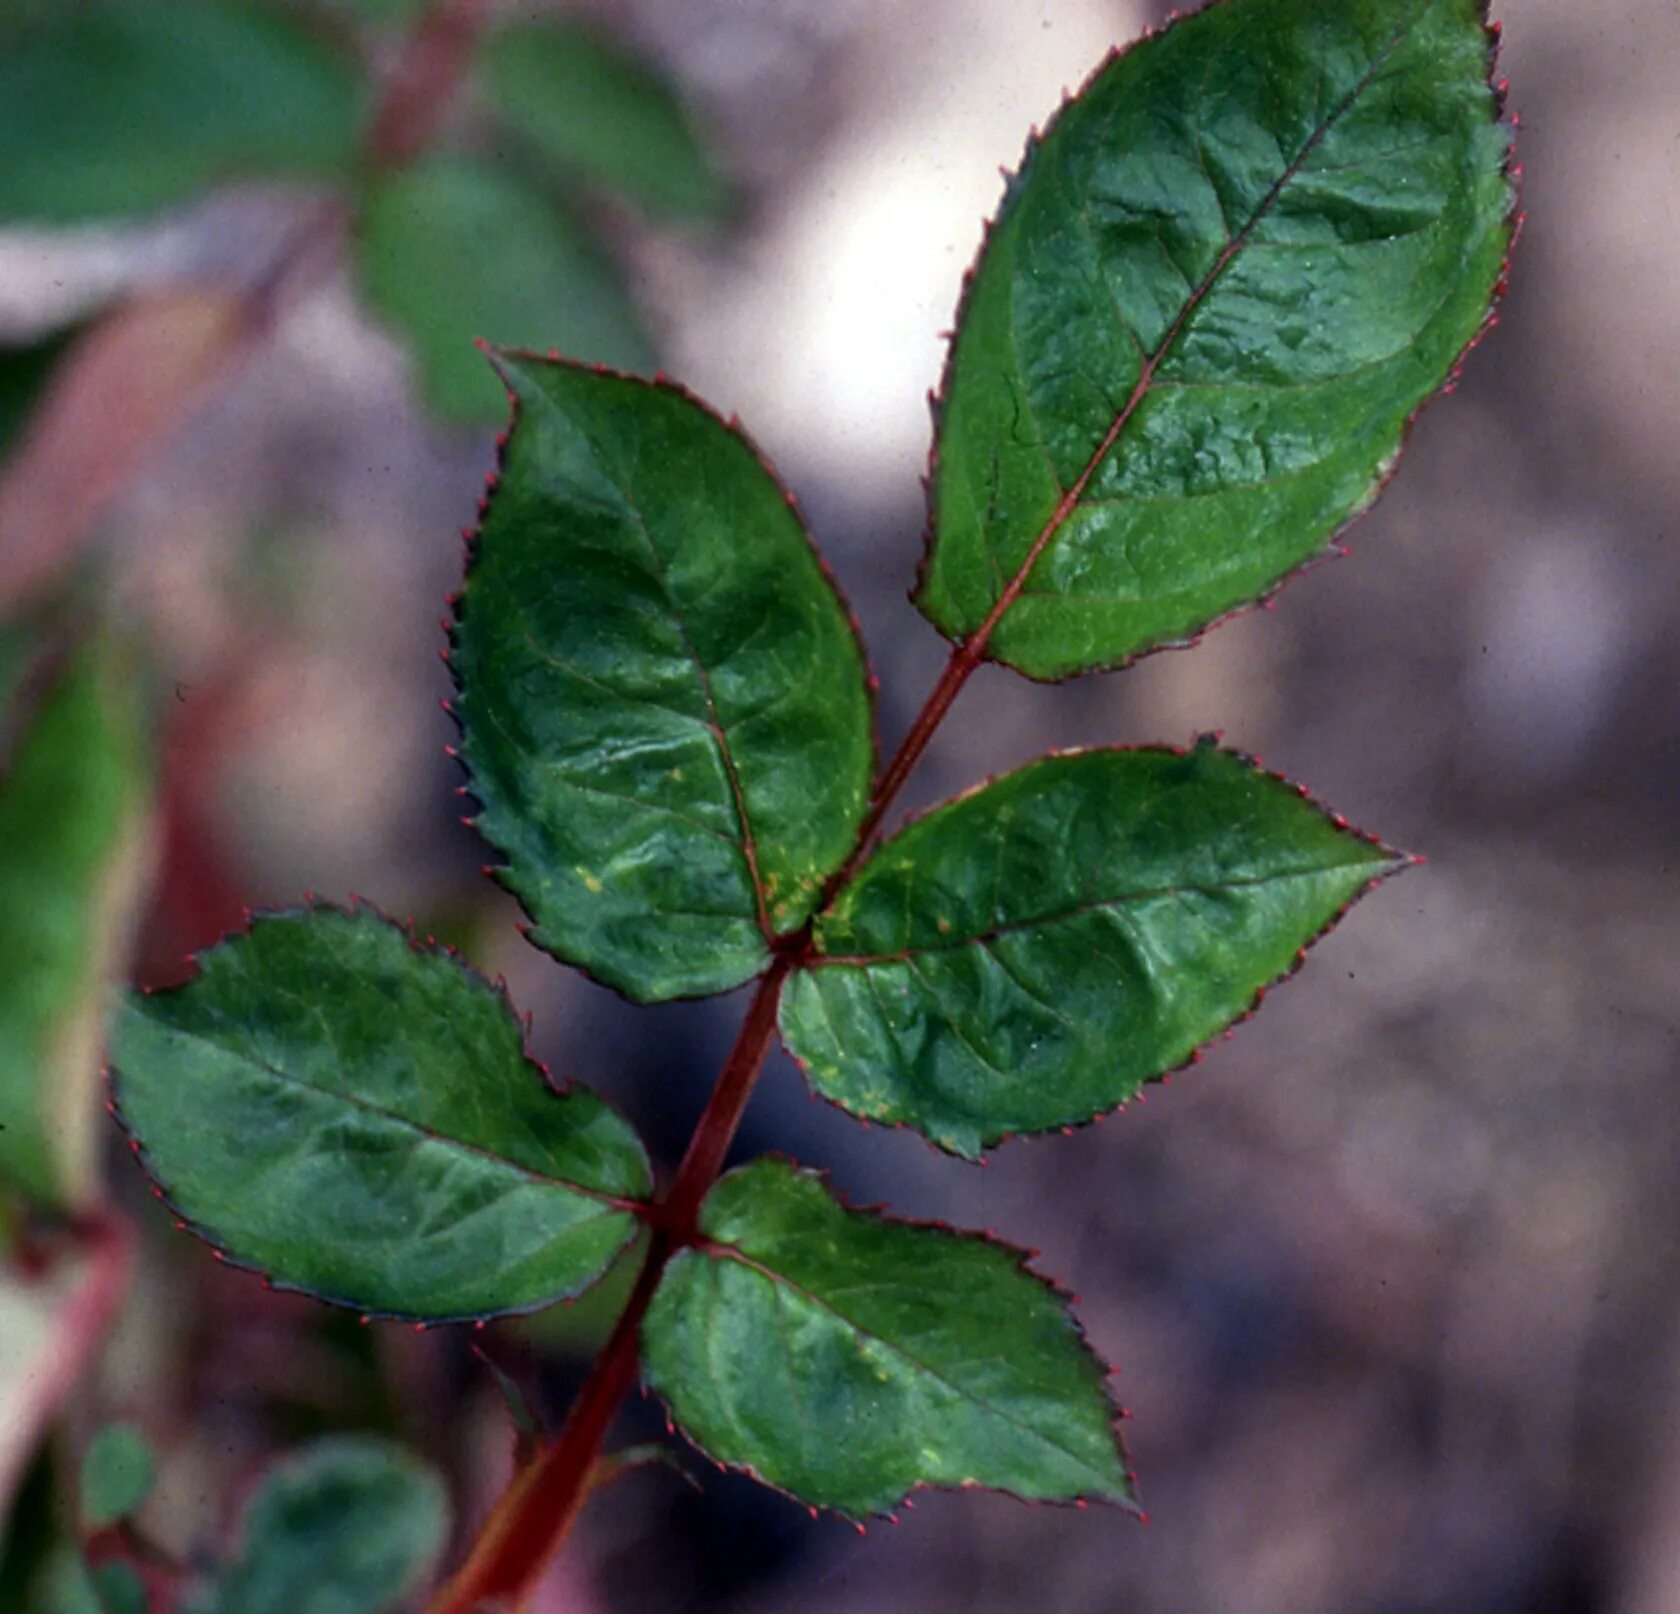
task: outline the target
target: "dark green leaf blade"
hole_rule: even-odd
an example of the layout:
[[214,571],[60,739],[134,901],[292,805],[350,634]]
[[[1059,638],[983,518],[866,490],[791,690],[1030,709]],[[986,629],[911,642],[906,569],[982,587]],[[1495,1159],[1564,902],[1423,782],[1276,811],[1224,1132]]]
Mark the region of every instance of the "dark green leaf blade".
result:
[[0,461],[10,454],[60,362],[81,332],[80,325],[50,332],[22,346],[0,348]]
[[773,938],[797,931],[848,851],[865,809],[874,754],[863,657],[853,627],[793,508],[748,441],[679,389],[519,355],[497,360],[517,403],[502,473],[475,544],[452,641],[465,759],[481,809],[476,826],[507,860],[499,875],[534,917],[536,943],[641,1002],[729,990],[765,967]]
[[983,1238],[846,1209],[816,1178],[784,1161],[764,1158],[721,1179],[701,1209],[701,1243],[672,1259],[641,1331],[646,1375],[689,1437],[721,1462],[737,1466],[807,1502],[856,1517],[891,1510],[914,1486],[984,1486],[1036,1500],[1100,1499],[1135,1506],[1101,1362],[1087,1348],[1059,1293],[1025,1269],[1023,1253]]
[[882,846],[818,921],[812,966],[790,977],[781,1005],[781,1035],[819,1092],[862,1118],[916,1127],[942,1148],[971,1158],[1008,1135],[1082,1123],[1122,1103],[1246,1012],[1361,892],[1402,863],[1389,849],[1349,829],[1244,757],[1203,744],[1187,754],[1164,750],[1098,751],[1050,756],[934,810]]
[[722,213],[728,196],[673,86],[598,31],[559,19],[510,22],[492,33],[481,54],[482,76],[491,102],[501,114],[563,178],[586,180],[617,191],[650,210],[687,218],[712,219]]
[[620,273],[577,221],[514,173],[468,159],[435,156],[380,180],[371,192],[355,241],[357,272],[365,297],[411,347],[425,399],[442,418],[462,424],[497,424],[506,418],[507,396],[474,347],[474,339],[560,350],[575,358],[631,369],[649,368],[652,352]]
[[85,1205],[98,1193],[99,1057],[106,1014],[149,875],[152,849],[150,772],[145,753],[145,725],[131,669],[108,643],[96,642],[83,649],[44,695],[17,741],[0,786],[0,1183],[11,1183],[41,1203],[63,1209]]
[[219,1249],[282,1285],[372,1313],[440,1321],[527,1310],[578,1293],[600,1275],[637,1230],[635,1206],[652,1188],[647,1158],[627,1124],[586,1088],[553,1089],[523,1048],[523,1028],[500,993],[444,953],[418,949],[404,932],[374,913],[323,908],[258,916],[250,930],[200,955],[198,974],[182,988],[129,998],[119,1018],[111,1051],[113,1088],[121,1119],[144,1150],[144,1163],[178,1212]]
[[400,1448],[369,1438],[337,1437],[319,1442],[271,1470],[246,1512],[240,1554],[187,1607],[190,1614],[383,1614],[406,1603],[442,1549],[448,1522],[447,1498],[437,1474]]
[[115,1423],[104,1426],[91,1441],[84,1460],[81,1481],[81,1516],[84,1529],[97,1531],[133,1514],[144,1504],[152,1489],[157,1470],[152,1450],[143,1432],[131,1423]]
[[1511,243],[1512,188],[1481,0],[1222,0],[1113,59],[1056,118],[1012,182],[969,289],[948,363],[931,490],[932,538],[916,601],[933,623],[956,640],[991,631],[984,653],[1036,678],[1121,664],[1155,646],[1186,640],[1213,620],[1264,595],[1370,503],[1394,466],[1409,419],[1442,384],[1483,325]]
[[86,0],[51,8],[0,50],[0,218],[62,222],[141,211],[186,200],[205,186],[230,178],[273,175],[334,176],[348,171],[355,152],[361,92],[353,65],[274,10],[218,0]]

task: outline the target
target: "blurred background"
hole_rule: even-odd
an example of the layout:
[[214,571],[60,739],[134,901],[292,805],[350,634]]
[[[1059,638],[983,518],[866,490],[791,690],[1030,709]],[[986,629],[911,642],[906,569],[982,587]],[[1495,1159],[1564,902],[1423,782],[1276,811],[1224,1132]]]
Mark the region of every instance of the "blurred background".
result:
[[[1677,1614],[1680,1609],[1680,285],[1680,14],[1671,0],[1504,0],[1527,218],[1500,323],[1417,428],[1398,481],[1351,536],[1352,559],[1314,569],[1195,648],[1055,689],[988,668],[970,684],[905,799],[917,807],[1056,745],[1186,739],[1210,727],[1428,863],[1362,905],[1252,1024],[1146,1103],[1071,1138],[1010,1144],[977,1170],[817,1105],[776,1055],[739,1141],[828,1167],[851,1198],[997,1232],[1044,1255],[1118,1379],[1149,1522],[935,1493],[865,1537],[697,1461],[698,1490],[655,1468],[596,1500],[544,1595],[542,1614],[1056,1610],[1074,1614]],[[798,495],[869,639],[890,746],[943,664],[943,645],[904,600],[921,547],[928,410],[960,279],[1030,124],[1167,8],[1125,0],[633,0],[487,8],[495,27],[538,31],[461,69],[445,30],[417,51],[414,3],[342,0],[268,8],[294,31],[283,44],[213,34],[238,7],[181,4],[168,39],[39,45],[78,6],[0,0],[0,695],[19,689],[0,747],[20,767],[29,716],[72,676],[95,676],[129,783],[108,791],[101,901],[134,951],[98,965],[163,983],[253,906],[356,893],[459,943],[533,1015],[538,1053],[620,1103],[671,1167],[734,1033],[739,1000],[634,1010],[523,944],[460,816],[440,628],[503,408],[467,341],[474,334],[666,370],[745,423]],[[264,1290],[172,1231],[101,1115],[85,1142],[139,1233],[139,1273],[111,1344],[74,1393],[47,1389],[65,1309],[21,1268],[0,1283],[0,1483],[18,1519],[50,1512],[50,1459],[114,1413],[143,1423],[163,1465],[147,1528],[188,1558],[211,1549],[262,1462],[324,1428],[390,1431],[444,1468],[469,1524],[506,1478],[508,1420],[466,1337],[378,1327]],[[622,1290],[477,1337],[551,1418],[562,1413]],[[157,112],[127,77],[151,49],[193,77],[190,139],[158,113],[164,156],[124,165],[120,131]],[[624,1437],[663,1434],[659,1410],[637,1402]]]

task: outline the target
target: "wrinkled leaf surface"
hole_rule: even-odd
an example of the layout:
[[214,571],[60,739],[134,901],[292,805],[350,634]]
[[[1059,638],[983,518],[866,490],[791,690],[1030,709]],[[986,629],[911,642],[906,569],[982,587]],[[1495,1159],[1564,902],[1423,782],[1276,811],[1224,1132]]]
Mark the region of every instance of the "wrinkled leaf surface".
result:
[[1247,759],[1203,745],[1184,755],[1166,750],[1098,751],[1047,757],[934,810],[883,845],[818,921],[814,965],[790,978],[781,1006],[781,1033],[817,1090],[862,1118],[917,1127],[940,1146],[971,1158],[1006,1135],[1080,1123],[1119,1105],[1236,1019],[1371,882],[1397,866],[1396,854],[1346,827]]
[[143,1147],[146,1166],[179,1212],[216,1246],[279,1283],[370,1312],[437,1320],[525,1310],[578,1292],[598,1277],[637,1229],[632,1202],[651,1189],[647,1159],[628,1125],[586,1088],[556,1091],[523,1049],[523,1029],[503,995],[447,955],[416,948],[401,930],[373,913],[318,909],[260,916],[249,930],[200,955],[198,974],[183,987],[127,999],[112,1042],[113,1085],[123,1121]]
[[1042,1500],[1100,1499],[1130,1504],[1132,1493],[1099,1360],[1088,1350],[1060,1294],[1024,1270],[1022,1253],[991,1241],[845,1208],[814,1176],[780,1160],[765,1158],[722,1178],[701,1210],[702,1243],[671,1261],[641,1335],[647,1376],[686,1433],[710,1454],[808,1502],[856,1517],[892,1509],[914,1486],[983,1486]]
[[968,291],[948,365],[932,489],[932,541],[917,604],[944,633],[963,639],[981,630],[1017,579],[1025,584],[992,633],[986,654],[1038,678],[1118,664],[1156,645],[1179,641],[1271,588],[1368,504],[1394,465],[1408,419],[1441,384],[1484,320],[1510,242],[1512,197],[1481,0],[1224,0],[1114,58],[1052,123],[1013,179]]
[[788,500],[745,439],[678,389],[507,354],[498,361],[518,401],[501,477],[476,541],[453,640],[464,756],[481,809],[476,826],[507,859],[501,876],[533,916],[537,943],[641,1001],[724,991],[765,967],[772,938],[800,928],[828,875],[845,857],[865,807],[872,765],[871,718],[858,639]]

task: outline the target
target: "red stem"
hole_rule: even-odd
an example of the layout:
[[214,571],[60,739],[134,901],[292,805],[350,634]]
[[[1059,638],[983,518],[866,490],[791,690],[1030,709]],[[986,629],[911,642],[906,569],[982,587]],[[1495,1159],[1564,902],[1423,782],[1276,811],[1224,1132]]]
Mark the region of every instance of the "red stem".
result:
[[[699,1207],[720,1171],[775,1033],[780,994],[787,976],[812,950],[812,921],[780,942],[691,1140],[669,1194],[647,1219],[654,1230],[635,1290],[555,1441],[501,1498],[465,1566],[432,1604],[427,1614],[470,1614],[487,1599],[501,1597],[515,1610],[523,1606],[580,1509],[616,1409],[635,1381],[640,1326],[669,1258],[696,1239]],[[957,647],[874,788],[851,854],[824,887],[819,913],[868,856],[884,819],[967,680],[978,666],[998,624],[1020,595],[1030,571],[1081,500],[1087,485],[1148,390],[1158,358],[1177,331],[1176,325],[1159,351],[1144,360],[1136,387],[1074,483],[1067,489],[1033,542],[1025,558],[978,629]],[[1221,258],[1207,284],[1223,267],[1235,245]]]
[[735,1043],[694,1132],[664,1206],[666,1226],[678,1247],[693,1241],[700,1202],[718,1177],[774,1035],[781,989],[795,962],[795,953],[783,951],[761,979]]
[[[524,1605],[583,1503],[613,1416],[636,1376],[639,1328],[670,1257],[696,1239],[699,1207],[720,1171],[775,1033],[780,994],[787,975],[812,952],[812,921],[777,945],[773,965],[761,979],[742,1029],[700,1119],[668,1196],[646,1217],[653,1233],[634,1292],[554,1443],[520,1475],[498,1504],[465,1567],[433,1604],[428,1614],[472,1614],[482,1601],[500,1597],[515,1611]],[[958,645],[874,789],[851,853],[823,890],[819,913],[867,857],[887,813],[983,654],[999,623],[1019,598],[1034,567],[1084,497],[1086,488],[1148,393],[1157,368],[1188,320],[1329,126],[1327,121],[1313,135],[1241,230],[1232,235],[1155,350],[1140,354],[1140,371],[1132,391],[1072,484],[1066,489],[976,632]],[[419,69],[428,48],[446,53],[450,17],[467,17],[467,44],[479,0],[438,0],[434,12],[442,43],[427,47],[424,23],[412,54]],[[745,831],[745,806],[736,790]]]
[[653,1232],[634,1290],[554,1441],[518,1476],[493,1511],[464,1566],[431,1603],[427,1614],[467,1614],[499,1598],[511,1609],[521,1608],[565,1538],[584,1501],[613,1417],[634,1383],[638,1364],[640,1326],[670,1258],[695,1239],[699,1206],[721,1169],[774,1036],[780,992],[795,956],[783,951],[760,981],[736,1041],[705,1107],[670,1191],[651,1218]]
[[[466,1562],[428,1607],[427,1614],[469,1614],[498,1598],[511,1611],[524,1606],[580,1511],[614,1416],[634,1383],[639,1357],[639,1330],[669,1259],[696,1239],[699,1208],[719,1174],[775,1034],[781,988],[812,945],[809,925],[782,942],[768,971],[762,976],[736,1040],[698,1122],[670,1190],[647,1219],[654,1232],[633,1292],[554,1441],[517,1477],[498,1502]],[[1001,611],[995,611],[978,633],[956,649],[876,785],[851,856],[826,886],[820,908],[863,860],[888,810],[980,658]]]
[[[811,949],[810,923],[800,932],[783,940],[757,991],[667,1194],[647,1218],[653,1233],[633,1292],[555,1440],[518,1476],[496,1505],[464,1566],[429,1605],[427,1614],[469,1614],[498,1598],[510,1611],[523,1608],[580,1511],[616,1411],[634,1383],[639,1357],[639,1329],[671,1256],[696,1241],[699,1206],[719,1175],[775,1033],[779,1000],[786,978]],[[1118,434],[1118,423],[1035,543],[1027,561],[979,630],[956,648],[876,785],[850,857],[825,886],[819,910],[865,859],[888,811],[964,685],[978,665],[996,624],[1015,599],[1034,560],[1073,507],[1097,462]]]
[[824,907],[835,892],[845,885],[868,855],[883,820],[966,681],[979,664],[994,622],[988,622],[981,631],[955,648],[942,673],[872,792],[869,810],[861,824],[852,853],[827,883],[819,908]]
[[589,1481],[611,1422],[634,1381],[639,1358],[638,1331],[674,1246],[665,1230],[656,1229],[628,1303],[578,1395],[557,1438],[518,1475],[495,1507],[465,1565],[428,1606],[428,1614],[471,1614],[485,1605],[518,1610],[532,1594],[539,1578],[560,1547],[589,1490]]
[[365,148],[375,169],[394,169],[412,162],[431,144],[470,65],[475,41],[487,10],[486,0],[436,0],[412,30],[385,94],[377,108]]

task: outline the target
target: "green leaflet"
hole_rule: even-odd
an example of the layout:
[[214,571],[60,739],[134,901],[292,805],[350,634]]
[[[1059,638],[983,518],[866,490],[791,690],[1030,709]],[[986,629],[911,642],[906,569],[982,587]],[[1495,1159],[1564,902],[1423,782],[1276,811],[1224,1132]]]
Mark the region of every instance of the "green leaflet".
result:
[[1243,1014],[1366,887],[1398,866],[1396,853],[1351,830],[1243,757],[1203,744],[1185,755],[1166,750],[1098,751],[1048,757],[932,811],[886,843],[839,894],[816,926],[817,957],[789,980],[779,1013],[782,1036],[818,1091],[862,1118],[917,1127],[939,1146],[971,1159],[1008,1135],[1085,1122],[1123,1102]]
[[40,1578],[34,1594],[24,1606],[26,1614],[148,1614],[144,1584],[131,1566],[115,1561],[91,1569],[79,1551],[66,1547],[57,1552]]
[[597,31],[560,20],[536,20],[506,24],[493,32],[482,49],[482,77],[491,103],[562,179],[582,179],[620,193],[652,211],[688,218],[713,219],[723,211],[728,197],[672,86]]
[[865,668],[855,632],[790,503],[746,440],[679,389],[524,356],[501,355],[498,364],[517,400],[514,425],[461,597],[453,639],[463,745],[482,834],[507,858],[500,875],[534,918],[536,943],[641,1002],[717,992],[739,985],[766,966],[771,939],[800,929],[826,878],[846,857],[865,808],[873,757]]
[[502,995],[445,954],[417,949],[400,929],[370,912],[320,908],[258,917],[250,929],[201,955],[198,976],[181,988],[127,999],[112,1042],[113,1088],[124,1123],[143,1147],[147,1166],[178,1212],[219,1248],[279,1283],[370,1312],[438,1321],[531,1309],[587,1288],[636,1232],[635,1201],[651,1192],[648,1162],[629,1126],[587,1089],[553,1090],[523,1049],[523,1028]]
[[120,970],[150,867],[148,768],[144,753],[144,724],[132,677],[108,644],[96,643],[84,650],[43,697],[0,776],[0,1177],[44,1204],[70,1209],[94,1197],[97,1180],[99,1052],[113,979]]
[[183,1614],[382,1614],[406,1604],[442,1548],[448,1524],[447,1498],[439,1477],[402,1449],[368,1438],[341,1437],[319,1441],[298,1456],[271,1469],[246,1512],[239,1555],[205,1590],[187,1603]]
[[992,632],[985,654],[1038,678],[1120,664],[1152,647],[1181,640],[1270,589],[1369,504],[1394,465],[1408,419],[1441,384],[1482,325],[1510,242],[1509,130],[1498,121],[1482,0],[1223,0],[1114,58],[1054,120],[1013,181],[968,291],[948,365],[931,491],[932,538],[916,603],[944,633],[960,640],[981,631],[1015,578],[1025,583]]
[[145,1502],[152,1489],[156,1474],[156,1463],[149,1443],[142,1431],[130,1423],[117,1423],[104,1426],[94,1437],[84,1459],[81,1480],[81,1520],[84,1530],[97,1531],[135,1513]]
[[231,178],[272,175],[336,175],[348,170],[354,155],[362,92],[353,65],[271,8],[222,0],[81,0],[53,6],[0,49],[0,218],[58,222],[132,213],[188,199],[206,185]]
[[766,1158],[723,1177],[701,1209],[702,1244],[672,1259],[642,1329],[646,1375],[687,1434],[710,1454],[806,1501],[856,1517],[890,1510],[915,1486],[983,1486],[1038,1500],[1103,1499],[1132,1506],[1132,1490],[1104,1386],[1105,1375],[1055,1290],[1023,1269],[1023,1253],[985,1239],[846,1209],[809,1172]]
[[91,1575],[101,1614],[148,1614],[148,1599],[144,1583],[133,1566],[120,1562],[105,1563],[92,1570]]
[[649,367],[651,349],[617,270],[576,220],[513,172],[467,159],[440,155],[382,178],[373,186],[356,232],[355,253],[359,282],[370,305],[389,321],[412,350],[425,398],[440,417],[463,424],[498,424],[506,417],[507,395],[474,347],[474,340],[558,348],[572,357],[634,369]]

